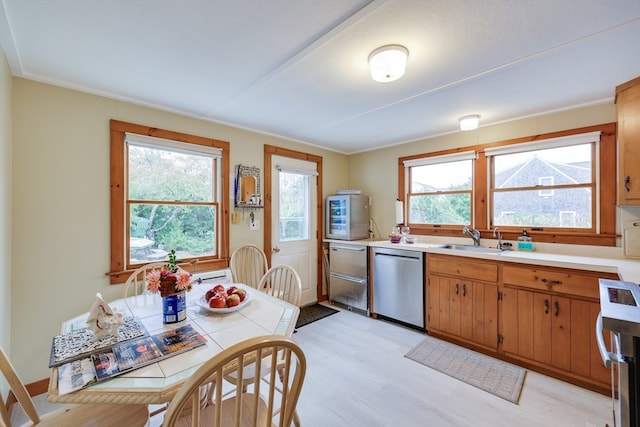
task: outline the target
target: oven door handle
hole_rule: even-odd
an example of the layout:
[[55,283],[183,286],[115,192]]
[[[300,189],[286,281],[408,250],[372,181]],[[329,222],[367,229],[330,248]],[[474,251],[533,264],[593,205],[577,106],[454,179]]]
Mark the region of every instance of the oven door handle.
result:
[[602,313],[600,312],[597,317],[595,329],[596,338],[599,351],[605,367],[610,367],[612,363],[625,363],[624,356],[619,353],[620,346],[617,338],[619,338],[614,334],[612,335],[614,340],[614,345],[616,352],[609,352],[606,347],[603,336],[603,326]]

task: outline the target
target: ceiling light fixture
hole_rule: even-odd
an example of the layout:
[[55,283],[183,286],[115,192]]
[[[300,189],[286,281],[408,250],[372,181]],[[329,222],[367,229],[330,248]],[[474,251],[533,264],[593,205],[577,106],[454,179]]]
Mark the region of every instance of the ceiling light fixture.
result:
[[398,79],[404,75],[406,68],[407,60],[409,52],[404,46],[398,45],[388,45],[375,49],[369,56],[369,60],[371,76],[375,81],[382,82],[390,82]]
[[479,124],[480,115],[475,114],[477,115],[469,115],[461,117],[459,119],[460,130],[465,131],[474,130],[478,128]]

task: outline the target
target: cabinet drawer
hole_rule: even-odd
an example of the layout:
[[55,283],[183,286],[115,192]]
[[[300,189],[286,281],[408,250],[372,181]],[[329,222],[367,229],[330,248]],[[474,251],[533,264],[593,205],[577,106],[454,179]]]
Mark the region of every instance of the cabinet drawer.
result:
[[503,268],[503,283],[529,288],[597,299],[599,298],[598,278],[617,278],[617,276],[609,273],[595,273],[592,275],[583,271],[566,269],[532,268],[505,264]]
[[466,257],[450,257],[446,256],[428,255],[428,269],[429,273],[435,273],[468,278],[475,280],[479,280],[493,282],[497,282],[498,274],[498,267],[496,263],[488,262],[476,261]]

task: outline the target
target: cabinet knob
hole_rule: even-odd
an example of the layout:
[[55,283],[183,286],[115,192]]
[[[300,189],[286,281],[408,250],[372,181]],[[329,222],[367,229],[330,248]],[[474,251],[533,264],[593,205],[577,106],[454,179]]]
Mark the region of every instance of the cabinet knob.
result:
[[462,294],[464,298],[466,295],[466,283],[463,283],[462,288],[463,292]]
[[550,300],[546,299],[544,301],[544,313],[547,314],[549,313],[549,301]]
[[553,285],[561,285],[562,283],[562,281],[558,280],[551,280],[544,278],[542,278],[541,281],[543,283]]
[[630,185],[630,176],[626,176],[626,178],[624,180],[624,187],[627,192],[631,191],[630,190],[629,183]]
[[554,303],[554,315],[557,316],[559,315],[559,303],[560,302],[556,301]]

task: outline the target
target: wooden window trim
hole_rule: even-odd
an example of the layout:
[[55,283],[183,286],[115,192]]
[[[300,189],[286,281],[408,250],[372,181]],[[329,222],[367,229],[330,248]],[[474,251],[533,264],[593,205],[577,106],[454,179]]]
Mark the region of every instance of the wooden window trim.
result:
[[[488,143],[402,157],[398,159],[398,197],[401,201],[406,202],[404,161],[427,157],[438,156],[472,150],[477,151],[478,157],[474,164],[472,207],[473,226],[481,232],[481,238],[493,239],[489,223],[488,208],[489,198],[487,180],[488,161],[484,152],[486,148],[516,144],[597,131],[601,132],[599,155],[600,178],[599,195],[600,199],[599,214],[600,219],[599,232],[589,233],[557,231],[530,231],[530,235],[536,242],[605,246],[616,246],[616,237],[620,237],[616,232],[616,191],[617,185],[616,122],[591,126]],[[412,234],[438,236],[462,237],[461,227],[420,226],[414,225],[411,229]],[[506,230],[502,234],[503,240],[515,240],[522,233]]]
[[119,284],[124,282],[134,269],[127,269],[125,225],[126,185],[125,155],[126,151],[125,140],[125,133],[131,133],[217,148],[222,150],[221,191],[220,210],[219,251],[216,259],[207,259],[199,261],[195,266],[195,271],[206,271],[224,268],[228,266],[229,252],[229,184],[228,180],[230,168],[229,169],[230,146],[229,142],[172,131],[114,120],[110,120],[110,207],[111,243],[110,270],[107,274],[110,278],[110,284]]

